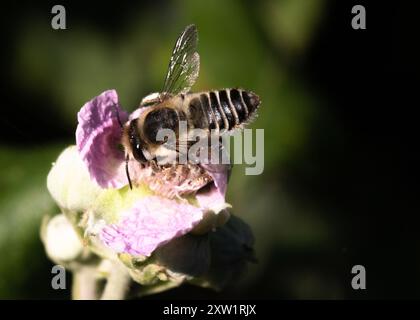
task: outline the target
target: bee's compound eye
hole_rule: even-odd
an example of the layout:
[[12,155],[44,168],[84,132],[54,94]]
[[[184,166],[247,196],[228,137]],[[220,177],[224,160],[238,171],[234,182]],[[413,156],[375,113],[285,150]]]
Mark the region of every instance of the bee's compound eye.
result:
[[142,142],[138,133],[137,128],[137,121],[133,119],[130,123],[129,131],[128,134],[129,138],[129,142],[131,146],[132,152],[135,159],[140,162],[147,162],[147,160],[144,155],[142,148],[143,143]]
[[136,144],[133,149],[133,155],[136,160],[140,162],[144,163],[148,161],[140,145],[141,144]]
[[143,130],[144,134],[149,141],[153,143],[158,143],[162,144],[166,141],[163,140],[159,142],[157,138],[159,130],[164,129],[168,129],[172,130],[176,132],[178,125],[178,116],[176,111],[172,109],[168,108],[162,108],[151,111],[145,118]]

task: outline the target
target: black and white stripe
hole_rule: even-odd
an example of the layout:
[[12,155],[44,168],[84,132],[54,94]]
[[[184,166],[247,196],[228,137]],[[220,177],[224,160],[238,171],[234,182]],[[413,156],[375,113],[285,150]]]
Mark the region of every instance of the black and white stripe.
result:
[[239,89],[226,89],[218,91],[214,91],[192,94],[194,97],[190,100],[188,108],[191,122],[195,128],[223,130],[231,130],[248,121],[255,113],[260,103],[259,97],[251,92]]

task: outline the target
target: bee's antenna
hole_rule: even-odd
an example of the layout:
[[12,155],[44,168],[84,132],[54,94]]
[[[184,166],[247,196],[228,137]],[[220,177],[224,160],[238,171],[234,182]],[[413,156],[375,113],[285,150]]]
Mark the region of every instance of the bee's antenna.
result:
[[119,115],[118,109],[116,104],[114,104],[115,112],[116,112],[117,120],[121,128],[123,128],[123,123],[122,125],[121,119]]
[[129,155],[127,154],[125,161],[125,167],[126,173],[128,180],[131,191],[132,189],[132,184],[129,172],[128,163],[129,159]]

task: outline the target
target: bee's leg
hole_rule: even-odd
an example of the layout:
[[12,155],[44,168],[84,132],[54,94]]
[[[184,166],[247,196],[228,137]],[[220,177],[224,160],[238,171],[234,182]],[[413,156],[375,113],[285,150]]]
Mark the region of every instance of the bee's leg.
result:
[[186,198],[182,198],[180,194],[177,192],[175,194],[175,198],[179,201],[185,204],[188,204],[188,200]]
[[125,161],[125,169],[126,173],[130,188],[132,191],[132,184],[129,172],[128,161],[129,163],[129,156],[127,153]]
[[175,161],[174,160],[171,164],[171,171],[175,172],[178,165],[179,164]]
[[157,163],[156,159],[152,159],[151,161],[150,159],[150,164],[153,172],[155,173],[159,171],[159,167]]
[[[177,190],[173,191],[172,199],[173,198],[180,202],[185,204],[189,204],[189,202],[187,198],[186,197],[182,197],[182,195],[178,192],[180,191]],[[185,193],[184,195],[186,195]]]

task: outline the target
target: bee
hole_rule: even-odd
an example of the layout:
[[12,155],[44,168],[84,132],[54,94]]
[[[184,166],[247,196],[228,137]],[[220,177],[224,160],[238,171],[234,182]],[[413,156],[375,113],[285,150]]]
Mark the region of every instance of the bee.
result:
[[[128,170],[128,161],[133,158],[143,165],[151,164],[156,167],[157,157],[167,157],[172,153],[181,153],[179,145],[186,144],[187,151],[191,144],[183,140],[179,131],[179,125],[183,120],[186,124],[187,132],[193,129],[202,129],[207,131],[209,135],[213,132],[219,133],[230,133],[236,129],[240,129],[253,119],[260,104],[260,98],[252,92],[236,88],[193,93],[189,92],[198,77],[200,64],[200,58],[197,52],[197,44],[198,38],[196,25],[188,25],[178,38],[173,49],[163,87],[160,93],[150,94],[141,101],[138,111],[138,117],[131,118],[123,127],[123,135],[122,142],[125,152],[127,177],[131,188],[132,186]],[[158,139],[158,132],[162,129],[170,129],[176,134],[177,140],[172,146]]]

